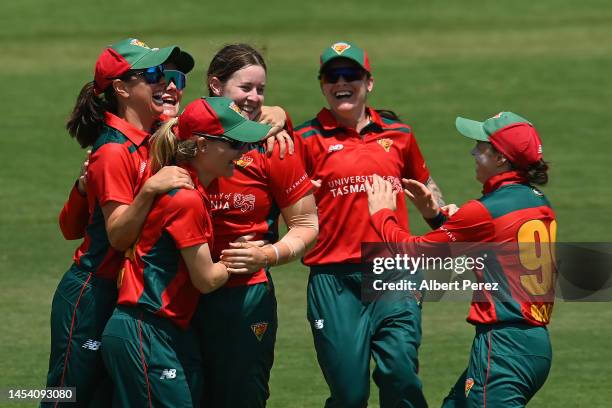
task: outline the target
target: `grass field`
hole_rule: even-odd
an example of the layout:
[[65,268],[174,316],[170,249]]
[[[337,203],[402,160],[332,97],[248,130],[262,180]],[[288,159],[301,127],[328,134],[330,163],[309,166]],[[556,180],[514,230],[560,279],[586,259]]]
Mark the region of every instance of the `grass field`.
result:
[[[545,157],[553,163],[550,186],[544,189],[558,213],[560,241],[610,241],[612,189],[610,185],[610,124],[612,97],[612,3],[603,0],[477,1],[388,1],[384,3],[348,1],[322,2],[203,2],[188,0],[177,2],[132,1],[74,2],[63,0],[25,0],[0,4],[0,70],[3,80],[0,107],[4,124],[0,141],[0,274],[1,278],[0,387],[32,388],[44,385],[48,359],[50,300],[58,281],[68,267],[76,243],[63,241],[55,220],[85,155],[62,128],[82,83],[92,79],[94,61],[103,46],[128,36],[137,36],[153,46],[177,43],[196,57],[196,70],[190,75],[186,101],[203,94],[203,73],[215,50],[227,42],[244,41],[263,49],[270,69],[266,103],[285,106],[297,124],[313,116],[324,103],[315,80],[320,49],[336,40],[355,41],[369,50],[376,83],[370,102],[376,107],[393,109],[414,128],[429,167],[448,201],[460,203],[479,194],[480,187],[474,179],[473,163],[468,154],[471,145],[456,134],[453,121],[457,114],[483,119],[504,109],[528,116],[536,125],[545,143]],[[530,405],[536,407],[609,407],[612,403],[612,309],[609,303],[557,303],[550,328],[554,350],[553,368],[546,384]],[[318,368],[305,315],[306,268],[296,264],[273,270],[279,301],[280,325],[269,407],[321,407],[328,391]],[[430,405],[436,407],[465,366],[473,331],[465,322],[467,303],[426,303],[423,312],[424,335],[420,354],[422,378]],[[425,232],[425,225],[414,216],[414,231]],[[378,406],[375,386],[370,405]]]

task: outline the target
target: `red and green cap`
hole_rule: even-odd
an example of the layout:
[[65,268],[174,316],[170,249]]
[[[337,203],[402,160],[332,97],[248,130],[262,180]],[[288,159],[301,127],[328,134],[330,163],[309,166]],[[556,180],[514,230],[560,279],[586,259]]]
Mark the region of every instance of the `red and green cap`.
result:
[[326,48],[322,53],[320,57],[320,68],[319,72],[323,71],[324,66],[333,60],[339,58],[345,58],[355,62],[367,72],[372,73],[368,56],[365,50],[356,46],[356,45],[346,42],[337,42]]
[[265,138],[273,126],[263,124],[249,120],[243,115],[241,110],[232,99],[224,97],[204,97],[194,101],[187,105],[185,109],[178,119],[178,140],[186,140],[197,134],[204,134],[218,136],[225,136],[231,139],[249,143],[257,142]]
[[113,79],[120,77],[130,70],[144,69],[160,65],[166,62],[171,62],[175,63],[178,69],[184,73],[188,73],[194,66],[194,61],[192,56],[188,53],[182,50],[177,46],[173,46],[162,48],[150,48],[143,42],[134,38],[129,38],[118,42],[105,49],[98,58],[96,64],[94,78],[95,85],[94,89],[97,95],[105,91],[111,83]]
[[463,135],[469,138],[480,141],[489,142],[511,162],[516,167],[520,169],[525,169],[530,165],[535,163],[542,159],[542,142],[534,126],[526,119],[512,112],[500,112],[500,113],[482,122],[459,117],[456,118],[456,128]]

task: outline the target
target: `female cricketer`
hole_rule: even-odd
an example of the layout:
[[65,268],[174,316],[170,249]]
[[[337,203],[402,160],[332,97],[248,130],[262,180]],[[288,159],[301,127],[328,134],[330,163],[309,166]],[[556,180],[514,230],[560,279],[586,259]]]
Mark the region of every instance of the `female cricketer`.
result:
[[[412,295],[395,302],[366,302],[361,300],[361,285],[364,268],[361,258],[361,242],[378,241],[378,236],[367,218],[361,216],[368,211],[364,182],[376,174],[382,175],[401,190],[400,177],[410,177],[427,184],[434,190],[439,191],[431,178],[411,129],[389,111],[378,111],[367,106],[367,94],[373,89],[374,83],[369,60],[365,50],[346,42],[338,42],[325,49],[320,58],[319,85],[330,107],[321,110],[316,117],[296,128],[296,149],[303,158],[308,175],[321,186],[315,192],[320,228],[316,246],[304,257],[304,263],[311,267],[307,295],[307,315],[311,325],[318,361],[331,393],[325,407],[366,407],[369,395],[369,370],[371,356],[376,361],[374,379],[380,390],[381,407],[412,406],[426,406],[421,383],[417,375],[418,367],[417,353],[421,337],[421,310],[419,302]],[[403,226],[407,228],[408,220],[402,199],[397,216]]]
[[[542,160],[542,144],[534,127],[525,119],[511,112],[503,112],[482,122],[457,117],[456,125],[459,132],[477,142],[471,153],[476,162],[476,177],[483,185],[483,197],[469,201],[448,219],[441,213],[426,187],[414,180],[405,180],[406,193],[425,217],[436,220],[440,228],[421,236],[413,236],[401,226],[395,212],[396,194],[389,183],[377,177],[368,186],[369,209],[373,226],[383,241],[397,248],[397,243],[410,243],[417,254],[427,247],[434,247],[438,255],[458,255],[487,252],[483,269],[474,271],[479,282],[500,284],[497,291],[493,285],[475,291],[467,321],[477,327],[468,366],[444,401],[443,407],[524,407],[545,382],[551,365],[552,352],[547,328],[553,307],[555,268],[553,244],[556,238],[557,224],[553,210],[543,193],[533,185],[546,185],[548,164]],[[458,248],[450,243],[465,243]]]
[[165,87],[162,64],[170,61],[189,70],[194,64],[192,57],[175,46],[164,48],[150,48],[139,39],[125,39],[105,49],[96,62],[94,80],[83,87],[67,124],[68,131],[83,147],[92,146],[92,152],[88,169],[87,197],[89,218],[83,242],[76,251],[73,264],[59,284],[53,299],[51,314],[51,347],[47,387],[76,387],[77,406],[88,406],[96,389],[106,376],[99,350],[102,331],[115,305],[117,293],[116,280],[125,250],[134,242],[156,194],[180,187],[192,188],[188,172],[177,167],[168,167],[146,181],[149,131],[163,111],[163,95]]
[[207,207],[208,196],[204,189],[217,177],[230,177],[234,170],[234,163],[248,147],[249,143],[257,142],[267,136],[273,127],[249,121],[240,114],[235,104],[229,98],[201,98],[189,104],[179,117],[164,124],[152,137],[151,160],[152,172],[175,162],[189,172],[196,188],[171,190],[157,199],[146,219],[139,239],[125,262],[119,278],[119,295],[116,308],[105,329],[102,338],[102,354],[114,384],[113,405],[129,407],[188,407],[199,406],[202,378],[200,374],[200,354],[197,340],[189,326],[191,318],[196,309],[200,293],[208,293],[224,285],[231,276],[225,264],[212,262],[210,250],[213,243],[212,224]]
[[[275,293],[268,267],[286,263],[302,256],[309,245],[314,242],[317,232],[316,208],[311,183],[299,159],[295,157],[280,158],[280,150],[277,142],[270,157],[259,148],[245,152],[235,163],[236,170],[232,177],[220,177],[207,187],[215,234],[215,244],[211,247],[212,259],[221,259],[231,272],[250,273],[231,276],[223,288],[213,293],[202,296],[194,324],[200,336],[203,356],[204,380],[203,406],[219,408],[244,407],[264,407],[269,396],[268,383],[274,356],[274,348],[278,323]],[[208,70],[208,85],[210,94],[230,97],[252,120],[261,120],[266,80],[266,65],[261,55],[247,44],[232,44],[224,47],[215,55]],[[277,221],[281,213],[289,231],[279,241]],[[271,242],[264,246],[257,246],[264,241]],[[285,129],[291,132],[290,123]],[[250,242],[243,242],[246,236]]]
[[[60,228],[65,239],[70,240],[80,239],[84,237],[86,228],[89,218],[88,206],[86,192],[87,172],[91,150],[87,151],[87,157],[81,168],[80,174],[73,187],[66,202],[63,207],[59,217],[59,222]],[[167,61],[164,64],[164,76],[166,83],[166,88],[161,97],[163,104],[163,114],[160,119],[172,118],[178,115],[180,107],[180,103],[186,84],[186,74],[193,68],[193,64],[189,63],[187,64],[183,63],[180,68],[172,61]]]

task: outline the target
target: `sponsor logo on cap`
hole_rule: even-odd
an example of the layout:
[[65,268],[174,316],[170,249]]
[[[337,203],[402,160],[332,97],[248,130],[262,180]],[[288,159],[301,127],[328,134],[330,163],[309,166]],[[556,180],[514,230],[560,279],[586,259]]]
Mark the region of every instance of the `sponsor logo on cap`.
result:
[[251,164],[253,162],[253,158],[250,156],[246,154],[244,154],[237,160],[234,163],[239,166],[244,168]]
[[260,341],[261,341],[266,331],[268,326],[268,322],[260,322],[250,325],[251,329],[255,335],[259,342]]
[[540,145],[539,143],[538,148],[537,150],[538,154],[542,154],[543,153],[543,149],[541,143]]
[[342,150],[344,148],[343,144],[337,144],[333,145],[330,145],[328,149],[328,152],[333,152]]
[[378,144],[380,144],[384,149],[387,153],[390,152],[390,149],[394,141],[388,138],[377,139]]
[[352,46],[348,44],[343,42],[339,42],[334,44],[330,47],[339,55],[342,55],[344,51],[345,51],[351,47]]
[[132,39],[130,42],[131,45],[138,46],[144,48],[150,49],[150,47],[146,45],[143,41],[136,39]]
[[231,102],[229,106],[229,108],[242,115],[242,110],[235,102]]
[[474,385],[474,379],[472,378],[467,378],[465,382],[465,393],[466,399],[468,396],[470,391]]

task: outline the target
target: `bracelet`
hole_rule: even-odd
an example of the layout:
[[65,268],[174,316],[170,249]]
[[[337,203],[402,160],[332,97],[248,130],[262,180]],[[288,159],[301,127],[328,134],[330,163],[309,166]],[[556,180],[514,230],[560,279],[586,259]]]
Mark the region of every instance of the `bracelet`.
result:
[[274,265],[278,265],[279,263],[280,257],[279,250],[274,246],[276,245],[271,245],[275,253],[276,259]]

